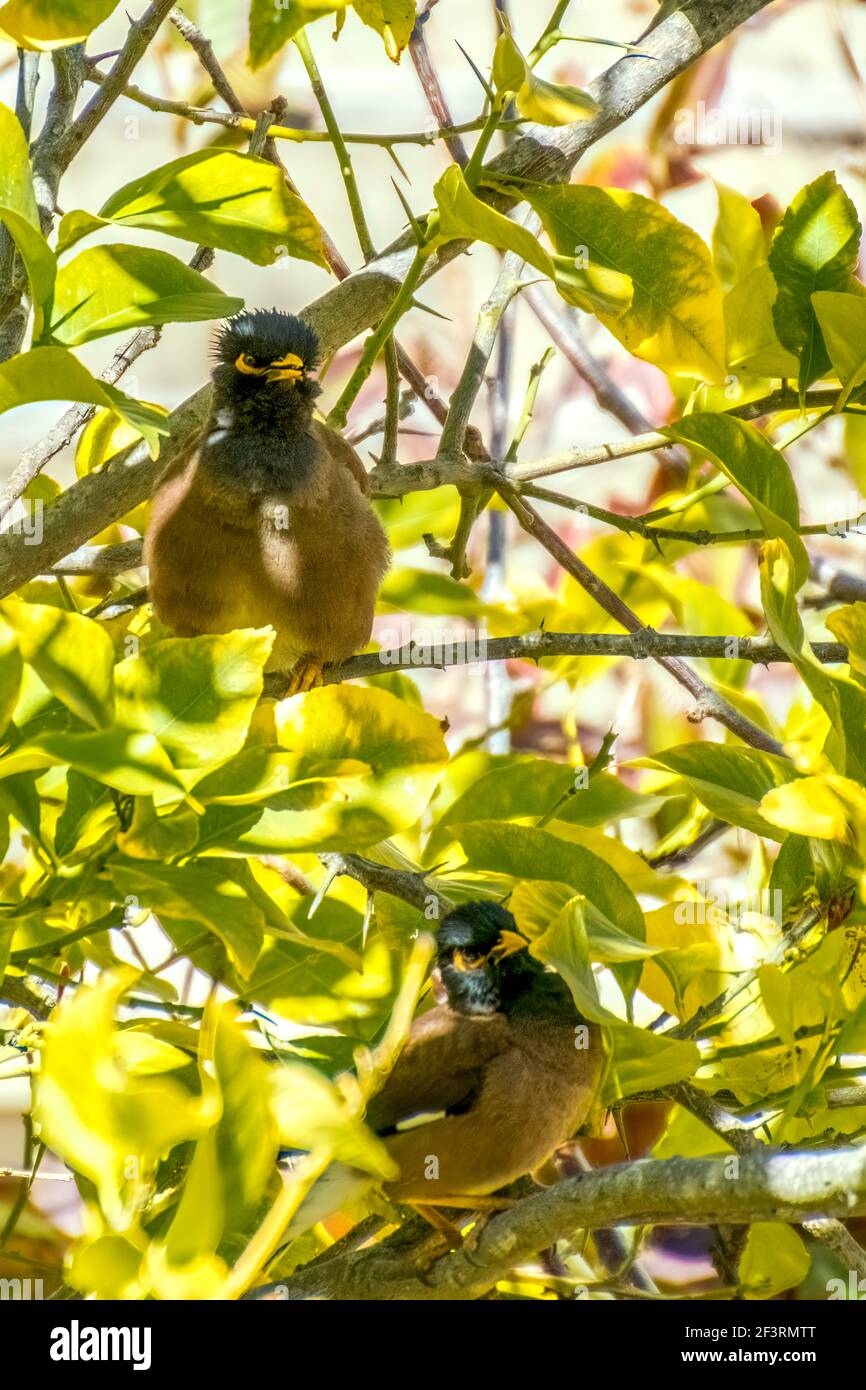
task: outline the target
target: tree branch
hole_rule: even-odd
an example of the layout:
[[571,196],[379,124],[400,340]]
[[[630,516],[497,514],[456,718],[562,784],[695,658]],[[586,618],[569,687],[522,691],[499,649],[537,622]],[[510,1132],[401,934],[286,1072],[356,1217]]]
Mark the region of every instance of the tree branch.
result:
[[[510,660],[540,661],[547,658],[612,656],[636,660],[685,657],[742,660],[761,665],[784,664],[791,660],[783,648],[762,638],[682,635],[643,628],[630,634],[538,632],[515,636],[489,639],[470,633],[464,638],[449,636],[448,640],[410,642],[401,647],[355,656],[340,667],[325,672],[327,683],[364,678],[388,672],[433,669]],[[812,649],[817,659],[826,664],[847,663],[847,649],[842,643],[814,643]],[[280,698],[287,686],[287,677],[276,674],[265,678],[268,697]],[[95,571],[76,568],[75,573]]]
[[866,1213],[866,1149],[859,1147],[817,1154],[758,1152],[739,1155],[737,1181],[731,1180],[730,1159],[698,1159],[638,1160],[568,1178],[489,1219],[474,1238],[419,1273],[407,1253],[385,1242],[310,1269],[303,1267],[283,1285],[289,1299],[374,1300],[467,1300],[480,1298],[502,1279],[558,1240],[570,1238],[576,1230],[625,1225],[743,1225],[758,1221],[807,1222],[818,1213],[843,1219]]

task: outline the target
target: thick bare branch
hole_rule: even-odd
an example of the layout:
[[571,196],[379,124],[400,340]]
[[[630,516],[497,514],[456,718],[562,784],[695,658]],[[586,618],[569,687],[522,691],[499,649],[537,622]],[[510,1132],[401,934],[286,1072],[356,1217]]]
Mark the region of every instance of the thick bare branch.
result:
[[387,1242],[308,1269],[302,1268],[283,1287],[289,1299],[376,1300],[472,1300],[480,1297],[539,1252],[581,1230],[623,1225],[743,1225],[759,1221],[804,1222],[816,1215],[846,1219],[866,1212],[866,1149],[860,1147],[816,1154],[760,1152],[739,1155],[737,1181],[731,1181],[730,1159],[694,1159],[642,1160],[613,1166],[566,1179],[488,1220],[473,1241],[438,1259],[421,1274],[405,1251]]

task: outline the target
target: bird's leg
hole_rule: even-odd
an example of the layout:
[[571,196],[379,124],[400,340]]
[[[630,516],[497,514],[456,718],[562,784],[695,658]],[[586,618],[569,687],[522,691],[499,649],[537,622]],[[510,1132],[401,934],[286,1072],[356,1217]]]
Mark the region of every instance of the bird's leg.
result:
[[495,1195],[488,1196],[470,1196],[466,1195],[452,1196],[434,1196],[425,1198],[423,1204],[411,1204],[423,1215],[427,1215],[420,1208],[432,1209],[436,1207],[442,1207],[476,1212],[506,1210],[516,1205],[516,1198]]
[[322,664],[309,654],[305,654],[296,663],[289,676],[289,683],[286,694],[290,696],[308,691],[324,684],[324,677]]
[[[483,1218],[492,1212],[509,1208],[515,1205],[515,1200],[507,1197],[456,1196],[442,1197],[427,1198],[423,1203],[409,1203],[413,1210],[432,1226],[436,1234],[421,1243],[414,1252],[414,1260],[419,1269],[425,1269],[445,1249],[456,1250],[468,1243],[484,1223]],[[458,1224],[445,1216],[440,1207],[469,1212],[469,1222],[463,1217],[462,1225],[471,1224],[473,1228],[465,1239]]]
[[[450,1249],[455,1250],[459,1248],[462,1243],[462,1234],[459,1228],[444,1215],[436,1206],[418,1203],[411,1203],[413,1210],[432,1226],[437,1235],[436,1244],[441,1244],[442,1236]],[[430,1243],[425,1241],[419,1249],[423,1252]]]

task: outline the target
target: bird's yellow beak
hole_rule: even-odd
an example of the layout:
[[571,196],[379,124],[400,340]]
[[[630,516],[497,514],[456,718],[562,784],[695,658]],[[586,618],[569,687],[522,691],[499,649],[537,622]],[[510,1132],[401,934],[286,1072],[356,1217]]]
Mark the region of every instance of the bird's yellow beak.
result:
[[492,961],[497,961],[527,946],[527,940],[516,932],[505,930],[501,934],[499,943],[490,951],[488,959]]
[[293,384],[302,378],[304,374],[304,365],[302,359],[295,354],[289,352],[286,356],[271,363],[266,372],[266,378],[268,382],[284,380]]

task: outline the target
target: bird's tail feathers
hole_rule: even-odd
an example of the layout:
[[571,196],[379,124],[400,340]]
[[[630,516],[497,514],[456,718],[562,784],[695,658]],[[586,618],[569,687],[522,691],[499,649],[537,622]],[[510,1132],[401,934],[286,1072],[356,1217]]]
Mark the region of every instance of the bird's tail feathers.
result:
[[341,1162],[334,1162],[316,1182],[297,1211],[285,1234],[287,1238],[294,1239],[343,1208],[362,1199],[375,1183],[372,1176]]

